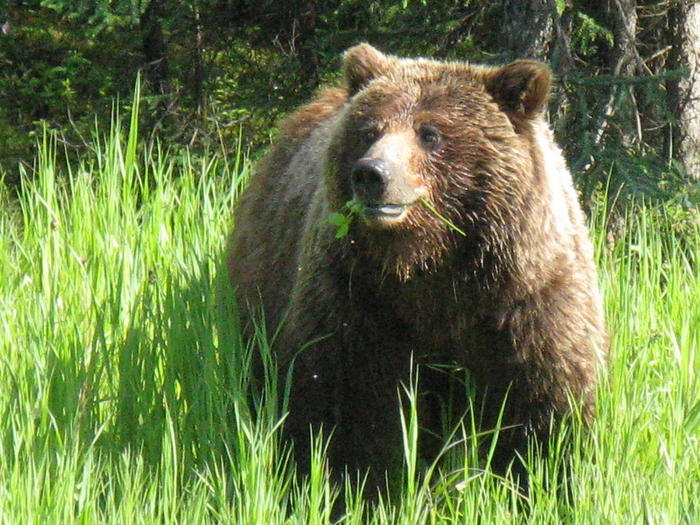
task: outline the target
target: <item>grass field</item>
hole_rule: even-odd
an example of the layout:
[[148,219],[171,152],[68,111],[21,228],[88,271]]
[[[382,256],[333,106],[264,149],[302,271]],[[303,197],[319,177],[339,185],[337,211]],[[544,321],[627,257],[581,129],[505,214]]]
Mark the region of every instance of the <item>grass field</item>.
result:
[[[441,470],[416,467],[414,420],[407,421],[404,489],[393,503],[366,504],[348,487],[328,486],[319,442],[310,480],[300,485],[293,479],[293,461],[279,445],[279,419],[269,399],[261,409],[265,416],[253,422],[246,403],[248,356],[266,344],[246,345],[239,338],[221,261],[233,203],[248,166],[241,158],[227,159],[217,153],[195,160],[157,150],[137,151],[136,128],[95,141],[95,151],[69,174],[58,172],[55,147],[46,138],[37,151],[38,177],[25,183],[18,197],[0,194],[0,521],[7,524],[102,523],[179,523],[300,524],[329,522],[333,500],[343,492],[347,507],[343,523],[546,523],[659,524],[700,524],[700,226],[665,210],[641,205],[627,215],[623,231],[614,239],[602,234],[603,213],[594,214],[594,233],[612,343],[608,376],[600,389],[597,421],[587,438],[581,438],[578,425],[570,424],[574,445],[572,455],[530,459],[531,489],[526,503],[508,483],[476,469],[471,447],[457,444]],[[683,234],[675,233],[683,219]]]

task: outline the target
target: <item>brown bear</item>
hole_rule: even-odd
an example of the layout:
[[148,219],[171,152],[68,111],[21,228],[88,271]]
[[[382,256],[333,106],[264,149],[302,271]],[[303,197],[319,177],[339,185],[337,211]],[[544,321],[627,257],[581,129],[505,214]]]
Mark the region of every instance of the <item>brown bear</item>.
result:
[[[551,428],[577,402],[586,421],[592,417],[597,373],[606,360],[607,341],[591,245],[569,172],[543,115],[552,75],[544,64],[521,60],[499,67],[393,57],[363,43],[344,53],[342,86],[321,91],[316,99],[287,118],[268,154],[262,159],[237,205],[229,250],[229,269],[244,323],[250,324],[262,312],[282,376],[293,370],[286,428],[301,462],[307,458],[310,428],[332,432],[329,456],[332,468],[368,468],[379,485],[387,468],[401,462],[400,387],[409,382],[414,364],[419,365],[420,417],[426,427],[440,425],[440,401],[452,395],[453,405],[466,407],[467,389],[455,397],[455,369],[469,369],[477,391],[474,409],[484,429],[501,427],[493,465],[502,471],[532,436],[545,445]],[[347,231],[339,233],[328,217],[348,210],[348,202],[356,202]]]

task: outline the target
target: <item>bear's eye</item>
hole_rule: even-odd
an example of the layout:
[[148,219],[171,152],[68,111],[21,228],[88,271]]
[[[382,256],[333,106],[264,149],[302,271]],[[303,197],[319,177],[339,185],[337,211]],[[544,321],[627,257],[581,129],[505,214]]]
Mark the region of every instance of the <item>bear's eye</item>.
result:
[[440,131],[434,126],[428,124],[424,124],[419,127],[418,134],[422,143],[428,148],[433,149],[438,146],[442,138]]
[[377,125],[373,123],[365,123],[359,127],[358,131],[363,140],[367,142],[374,142],[379,135],[379,129]]

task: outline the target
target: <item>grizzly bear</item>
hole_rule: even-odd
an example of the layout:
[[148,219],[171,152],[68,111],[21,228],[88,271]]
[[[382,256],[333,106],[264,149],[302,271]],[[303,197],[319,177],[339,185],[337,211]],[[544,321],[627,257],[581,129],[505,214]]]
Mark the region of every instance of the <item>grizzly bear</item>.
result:
[[[500,428],[492,466],[504,472],[515,457],[526,451],[530,437],[546,447],[550,429],[576,404],[585,420],[592,418],[597,373],[606,360],[607,340],[591,244],[568,168],[543,116],[551,80],[549,68],[535,61],[516,61],[500,67],[393,57],[363,43],[344,53],[342,86],[323,90],[316,99],[287,118],[267,155],[261,161],[237,204],[228,255],[230,273],[244,325],[260,322],[260,313],[270,335],[281,378],[292,377],[285,427],[301,463],[308,459],[310,428],[332,435],[328,458],[333,469],[367,469],[380,486],[386,470],[401,462],[401,385],[407,385],[418,365],[419,416],[428,436],[438,430],[447,397],[460,415],[469,403],[460,370],[469,370],[477,395],[471,406],[483,430]],[[349,220],[343,232],[328,219],[340,213]]]

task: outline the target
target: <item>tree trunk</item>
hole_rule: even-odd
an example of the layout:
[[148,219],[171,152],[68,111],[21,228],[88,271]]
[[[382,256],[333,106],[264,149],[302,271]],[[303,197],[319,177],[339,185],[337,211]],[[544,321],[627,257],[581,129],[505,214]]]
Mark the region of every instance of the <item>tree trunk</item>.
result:
[[162,0],[151,0],[140,18],[140,28],[142,36],[142,44],[141,49],[144,56],[146,79],[151,83],[154,92],[160,95],[168,92],[169,78],[169,67],[166,46],[162,26],[163,11]]
[[543,60],[548,60],[550,47],[554,39],[555,30],[552,16],[557,14],[551,10],[551,2],[547,0],[505,0],[504,5],[504,23],[501,31],[503,48],[508,54],[510,58],[523,58]]
[[672,102],[676,112],[677,121],[673,131],[673,146],[672,151],[675,158],[681,162],[688,176],[694,179],[700,179],[700,3],[690,0],[674,8],[670,14],[671,28],[674,34],[672,67],[686,70],[686,74],[672,85]]
[[[614,48],[609,67],[612,75],[629,78],[634,77],[639,62],[640,62],[636,47],[637,17],[636,9],[637,5],[636,0],[613,0],[608,3],[612,21],[614,40]],[[601,112],[593,141],[594,147],[601,146],[609,126],[611,117],[615,114],[620,98],[626,94],[630,97],[629,103],[631,108],[636,112],[636,105],[633,88],[615,83],[611,85],[607,101]],[[634,142],[634,131],[630,128],[621,129],[621,140],[627,146]]]
[[296,34],[292,36],[296,40],[295,45],[301,72],[301,76],[310,90],[316,88],[319,82],[319,77],[320,59],[316,49],[317,45],[315,38],[318,20],[317,14],[318,6],[316,1],[312,0],[302,2],[296,15],[294,21],[296,25]]

